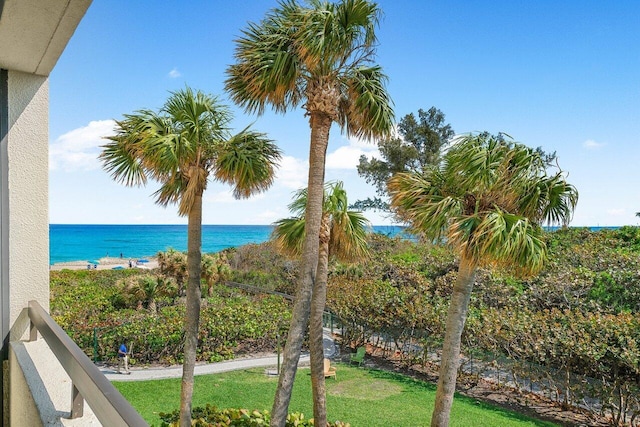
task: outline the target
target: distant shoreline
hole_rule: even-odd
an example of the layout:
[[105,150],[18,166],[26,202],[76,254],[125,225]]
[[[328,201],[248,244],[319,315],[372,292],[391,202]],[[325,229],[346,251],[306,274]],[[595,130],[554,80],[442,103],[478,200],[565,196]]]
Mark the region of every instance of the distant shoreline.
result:
[[[151,257],[156,257],[158,253],[172,249],[182,252],[187,251],[187,225],[114,225],[50,224],[49,237],[49,263],[52,270],[68,269],[86,269],[88,261],[105,259],[98,266],[99,270],[116,267],[129,268],[127,260]],[[202,253],[216,253],[229,248],[238,247],[248,244],[259,244],[267,241],[271,238],[272,226],[266,225],[202,225]],[[405,227],[397,226],[374,226],[371,231],[392,237],[397,236],[413,239]],[[588,228],[593,231],[620,228],[615,226],[604,227],[595,226]],[[545,231],[554,231],[547,227]]]
[[[158,267],[158,261],[156,257],[135,258],[104,257],[97,260],[80,260],[54,263],[50,265],[50,271],[58,271],[66,269],[73,270],[107,270],[121,267],[124,269],[132,268],[145,269],[152,269]],[[91,263],[88,261],[98,261],[98,263]],[[139,260],[145,260],[148,262],[139,262]],[[130,260],[132,267],[129,267]]]

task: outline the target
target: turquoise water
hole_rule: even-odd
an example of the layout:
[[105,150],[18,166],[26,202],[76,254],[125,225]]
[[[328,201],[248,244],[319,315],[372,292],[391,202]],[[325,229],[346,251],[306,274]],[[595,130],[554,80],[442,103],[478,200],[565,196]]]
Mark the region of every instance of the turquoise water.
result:
[[[187,225],[84,225],[50,224],[50,263],[98,259],[105,256],[131,258],[137,258],[151,256],[171,248],[186,252],[187,242]],[[250,243],[261,243],[269,239],[272,229],[272,225],[203,225],[202,248],[205,253],[217,252],[230,247],[235,247]],[[392,236],[403,232],[404,228],[399,226],[374,226],[372,231]],[[618,227],[588,227],[594,231],[601,229]]]
[[[105,256],[131,258],[151,256],[171,248],[186,252],[187,244],[187,225],[82,225],[50,224],[50,263],[97,259]],[[216,252],[231,247],[235,247],[250,243],[261,243],[269,239],[272,229],[271,225],[203,225],[202,248],[205,253]],[[374,226],[374,232],[392,235],[402,232],[403,228],[398,226]]]

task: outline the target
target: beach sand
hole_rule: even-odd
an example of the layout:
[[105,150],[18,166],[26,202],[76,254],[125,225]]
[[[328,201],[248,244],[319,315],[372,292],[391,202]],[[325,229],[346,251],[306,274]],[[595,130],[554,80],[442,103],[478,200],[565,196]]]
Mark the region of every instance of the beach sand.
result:
[[[129,258],[107,257],[98,259],[97,270],[107,270],[120,266],[124,268],[129,268]],[[64,270],[62,269],[78,270],[87,269],[88,260],[82,260],[76,261],[55,263],[50,266],[50,270]],[[148,257],[144,258],[150,262],[136,264],[137,259],[130,259],[133,263],[133,268],[148,269],[158,268],[158,262],[156,258],[152,257]],[[90,268],[93,270],[93,263]]]

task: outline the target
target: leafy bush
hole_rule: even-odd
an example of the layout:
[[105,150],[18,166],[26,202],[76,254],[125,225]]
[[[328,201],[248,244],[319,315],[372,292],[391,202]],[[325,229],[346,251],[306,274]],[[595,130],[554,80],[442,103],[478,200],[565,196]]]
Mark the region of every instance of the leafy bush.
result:
[[[526,280],[517,279],[508,271],[478,269],[463,341],[465,354],[494,354],[515,358],[520,379],[528,376],[533,381],[542,376],[562,403],[573,404],[586,394],[596,396],[614,419],[624,419],[625,411],[640,413],[639,393],[640,373],[640,228],[622,227],[614,230],[562,229],[546,235],[550,257],[543,271],[536,277]],[[369,239],[372,257],[350,264],[332,262],[329,267],[327,305],[339,318],[345,329],[344,344],[354,346],[367,342],[384,343],[385,349],[406,353],[407,343],[423,351],[412,351],[409,362],[429,363],[428,352],[441,344],[450,294],[457,275],[456,257],[447,247],[373,235]],[[119,336],[133,339],[134,352],[140,361],[174,363],[181,359],[183,305],[164,304],[155,316],[131,308],[114,283],[136,272],[120,271],[51,272],[51,311],[57,321],[85,351],[91,354],[94,328],[99,328],[98,346],[100,356],[113,357]],[[274,349],[276,333],[284,335],[290,319],[288,304],[280,298],[247,296],[229,288],[217,288],[203,304],[198,360],[218,360],[248,349]],[[294,294],[296,263],[278,254],[270,243],[231,249],[227,255],[234,280],[269,289]],[[525,373],[525,365],[539,367]]]
[[[269,411],[260,411],[256,410],[252,411],[245,409],[219,409],[214,406],[207,404],[206,407],[197,407],[192,409],[192,426],[201,427],[259,427],[268,426],[270,421],[270,415]],[[303,414],[299,413],[292,413],[287,416],[285,427],[309,427],[314,426],[313,419],[305,419]],[[179,409],[169,413],[160,413],[159,415],[162,421],[161,427],[177,427],[179,420]],[[328,427],[350,427],[350,424],[339,421],[326,423]]]
[[[110,271],[106,270],[90,271],[64,271],[51,271],[51,314],[56,321],[85,352],[90,358],[96,356],[102,360],[111,360],[116,357],[117,345],[124,339],[128,341],[133,354],[132,363],[156,363],[173,364],[182,362],[184,303],[179,300],[166,300],[158,304],[158,311],[137,310],[135,301],[124,294],[126,287],[121,284],[148,277],[147,273],[137,270]],[[197,360],[210,362],[232,358],[234,354],[248,351],[274,351],[277,335],[285,335],[289,324],[290,309],[286,300],[275,296],[244,295],[241,291],[220,286],[212,288],[212,296],[202,301]]]

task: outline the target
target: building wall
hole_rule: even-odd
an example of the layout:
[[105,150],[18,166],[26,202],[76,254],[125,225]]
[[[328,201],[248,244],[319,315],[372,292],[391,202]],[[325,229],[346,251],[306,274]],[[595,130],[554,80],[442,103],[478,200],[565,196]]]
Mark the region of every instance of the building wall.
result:
[[35,396],[31,389],[27,380],[28,375],[37,379],[37,371],[34,369],[25,369],[20,362],[30,362],[29,358],[25,356],[26,352],[21,345],[16,350],[12,343],[9,353],[9,363],[11,367],[11,383],[9,389],[10,403],[10,423],[5,421],[4,425],[25,426],[30,426],[37,427],[43,425],[40,415],[40,411],[36,403],[36,396],[42,400],[47,401],[49,397],[40,395]]
[[8,71],[8,133],[1,159],[2,181],[2,216],[3,224],[2,241],[7,259],[3,259],[3,274],[10,284],[9,307],[10,340],[23,339],[28,328],[26,309],[29,300],[36,299],[48,312],[49,308],[49,247],[48,214],[48,78],[14,71]]

